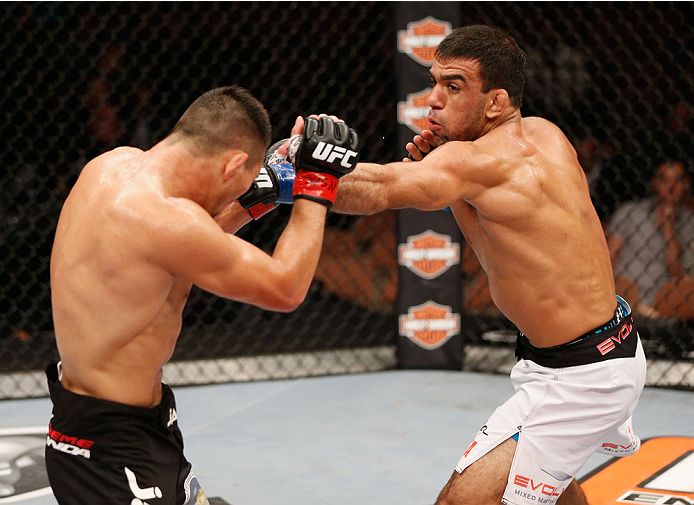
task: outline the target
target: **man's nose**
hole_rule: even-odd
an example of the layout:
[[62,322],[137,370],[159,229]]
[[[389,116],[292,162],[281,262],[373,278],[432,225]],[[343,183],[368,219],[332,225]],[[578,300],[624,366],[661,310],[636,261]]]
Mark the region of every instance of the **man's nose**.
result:
[[435,109],[442,109],[444,105],[443,96],[438,86],[434,86],[427,99],[427,104],[430,108]]

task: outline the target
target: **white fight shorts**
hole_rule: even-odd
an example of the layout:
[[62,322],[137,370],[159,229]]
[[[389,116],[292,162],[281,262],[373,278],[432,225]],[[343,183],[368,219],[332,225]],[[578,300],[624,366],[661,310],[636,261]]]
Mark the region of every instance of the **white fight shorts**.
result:
[[[595,450],[616,456],[631,455],[639,449],[640,442],[631,429],[631,417],[645,383],[646,367],[645,356],[635,328],[628,304],[618,297],[618,306],[613,320],[567,344],[550,348],[535,348],[519,332],[519,354],[521,358],[510,373],[516,393],[493,413],[459,461],[455,471],[460,472],[512,436],[518,441],[502,502],[508,505],[553,504]],[[564,357],[570,362],[580,355],[583,363],[560,368],[555,365]]]

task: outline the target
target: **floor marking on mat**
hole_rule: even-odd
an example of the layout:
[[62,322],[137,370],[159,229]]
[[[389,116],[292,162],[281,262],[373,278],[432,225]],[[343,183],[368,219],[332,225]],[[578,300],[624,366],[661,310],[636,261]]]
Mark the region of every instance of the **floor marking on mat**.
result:
[[581,480],[581,485],[589,504],[593,505],[636,504],[669,505],[694,505],[694,437],[669,436],[652,438],[644,441],[639,451],[634,455],[622,458],[614,458],[592,472]]
[[27,501],[36,497],[51,495],[52,493],[45,468],[45,452],[48,428],[44,426],[7,428],[0,429],[0,504]]

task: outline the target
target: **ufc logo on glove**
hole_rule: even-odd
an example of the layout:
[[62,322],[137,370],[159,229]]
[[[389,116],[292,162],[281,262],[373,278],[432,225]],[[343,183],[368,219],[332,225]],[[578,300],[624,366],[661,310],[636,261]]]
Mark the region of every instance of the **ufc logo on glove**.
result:
[[347,168],[351,168],[352,166],[349,162],[350,158],[359,156],[357,152],[347,149],[343,147],[337,146],[320,141],[316,147],[312,154],[312,158],[322,161],[326,161],[329,163],[333,163],[338,159],[342,158],[340,165]]
[[359,160],[359,149],[357,132],[349,127],[342,121],[335,122],[328,117],[307,117],[305,121],[303,134],[291,137],[289,147],[289,156],[296,170],[293,188],[293,195],[294,199],[300,198],[312,200],[331,208],[336,198],[339,178],[351,172],[356,166]]

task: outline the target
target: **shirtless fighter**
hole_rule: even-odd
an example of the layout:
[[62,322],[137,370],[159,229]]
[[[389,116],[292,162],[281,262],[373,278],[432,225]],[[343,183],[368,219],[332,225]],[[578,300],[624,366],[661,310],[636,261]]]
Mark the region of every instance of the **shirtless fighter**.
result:
[[[438,498],[438,504],[492,505],[583,504],[586,500],[574,477],[595,449],[618,456],[635,453],[641,444],[631,429],[631,417],[645,382],[645,359],[628,303],[616,295],[608,248],[599,219],[592,205],[586,180],[573,148],[557,126],[539,117],[521,118],[520,109],[525,80],[526,55],[507,33],[489,26],[470,26],[455,30],[439,44],[431,71],[432,85],[428,129],[406,146],[414,161],[382,165],[362,163],[341,181],[334,211],[353,214],[370,214],[389,209],[412,207],[431,211],[449,207],[487,274],[494,304],[518,327],[517,352],[519,359],[510,376],[517,392],[493,413],[459,460],[456,470]],[[300,120],[292,133],[302,131]]]
[[[277,199],[282,191],[276,178],[259,173],[270,138],[270,122],[264,107],[244,89],[233,86],[211,90],[193,102],[168,136],[148,151],[123,146],[96,158],[84,167],[61,212],[51,259],[51,282],[54,325],[61,362],[46,366],[53,411],[46,448],[46,466],[54,493],[60,504],[197,504],[208,503],[184,456],[173,393],[162,381],[162,366],[170,359],[182,324],[182,311],[193,284],[223,297],[278,311],[291,311],[304,300],[318,262],[327,207],[334,201],[338,178],[351,170],[358,160],[356,131],[328,119],[309,121],[299,138],[293,194],[295,202],[290,219],[271,255],[230,234],[273,207],[262,202]],[[316,160],[311,155],[318,143],[350,153],[349,159]]]

